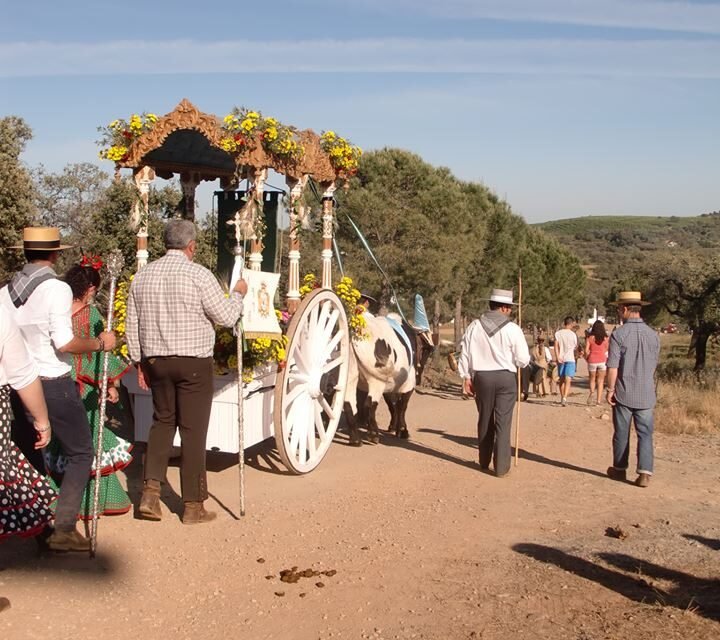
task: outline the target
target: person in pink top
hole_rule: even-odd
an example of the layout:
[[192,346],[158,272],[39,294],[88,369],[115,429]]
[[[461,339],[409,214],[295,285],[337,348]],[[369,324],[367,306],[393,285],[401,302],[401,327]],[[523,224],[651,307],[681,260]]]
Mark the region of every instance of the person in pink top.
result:
[[596,320],[593,325],[586,341],[585,350],[585,356],[588,366],[590,392],[586,403],[598,405],[601,401],[606,373],[606,365],[608,357],[609,339],[602,321]]

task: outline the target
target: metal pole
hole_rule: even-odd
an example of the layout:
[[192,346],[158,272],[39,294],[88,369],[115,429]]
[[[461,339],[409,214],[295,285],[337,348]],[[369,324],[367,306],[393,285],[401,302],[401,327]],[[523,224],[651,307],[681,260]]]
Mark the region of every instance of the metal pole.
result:
[[[520,424],[521,400],[521,373],[519,367],[517,371],[518,375],[517,381],[518,385],[518,393],[516,419],[515,442],[515,466],[518,466],[519,456],[519,446]],[[518,323],[522,331],[522,272],[520,268],[518,278]]]
[[[103,361],[103,371],[100,390],[100,404],[98,428],[98,435],[95,456],[95,481],[93,499],[91,533],[90,557],[95,557],[97,546],[98,514],[100,482],[101,478],[104,426],[106,418],[107,393],[108,385],[108,372],[109,352],[105,351]],[[113,250],[106,260],[106,267],[110,277],[109,295],[106,325],[106,330],[112,330],[114,311],[114,298],[117,279],[121,272],[124,264],[124,259],[120,250]]]
[[[238,379],[237,383],[238,395],[238,437],[239,459],[239,481],[240,515],[245,517],[245,465],[244,442],[244,400],[243,393],[244,389],[243,376],[243,336],[242,317],[239,317],[235,330],[237,345],[236,351]],[[234,249],[235,259],[235,264],[231,286],[241,277],[244,264],[243,250],[239,243]]]

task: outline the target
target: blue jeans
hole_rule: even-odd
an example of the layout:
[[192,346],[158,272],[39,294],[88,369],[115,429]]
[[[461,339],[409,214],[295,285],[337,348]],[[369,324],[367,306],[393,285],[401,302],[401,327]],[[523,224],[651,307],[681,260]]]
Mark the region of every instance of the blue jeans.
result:
[[653,409],[634,409],[618,404],[613,407],[613,422],[614,428],[613,443],[613,468],[620,470],[626,470],[629,465],[630,426],[633,419],[637,435],[638,442],[637,449],[637,472],[651,475],[653,471],[654,454],[653,449],[653,430],[654,426]]

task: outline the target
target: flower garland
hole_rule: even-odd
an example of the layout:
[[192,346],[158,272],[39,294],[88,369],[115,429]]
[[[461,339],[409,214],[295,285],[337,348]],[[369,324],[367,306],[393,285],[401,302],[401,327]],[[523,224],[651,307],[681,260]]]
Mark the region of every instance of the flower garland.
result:
[[277,119],[270,117],[265,117],[259,112],[235,107],[232,112],[224,117],[222,126],[224,135],[220,142],[222,148],[231,153],[241,153],[248,149],[253,148],[258,140],[266,151],[284,162],[299,160],[304,154],[304,149],[297,139],[295,128],[280,123]]
[[129,361],[129,353],[127,343],[125,339],[126,329],[127,307],[127,302],[131,283],[134,277],[132,274],[128,280],[124,280],[118,283],[114,299],[114,328],[117,338],[117,345],[114,350],[115,354]]
[[[365,310],[363,306],[358,304],[361,296],[361,292],[353,286],[353,280],[349,277],[345,276],[336,284],[334,290],[343,303],[347,315],[351,338],[355,340],[367,339],[367,323],[363,314]],[[309,273],[304,276],[303,282],[299,290],[301,298],[315,289],[320,288],[320,284],[314,273]]]
[[[283,367],[287,356],[286,351],[288,340],[286,334],[276,338],[265,338],[249,339],[245,341],[243,356],[243,367],[242,378],[245,383],[251,382],[254,378],[255,369],[269,363],[276,363],[279,369]],[[237,340],[232,328],[218,327],[216,331],[216,339],[213,353],[215,372],[219,374],[223,374],[237,370]],[[281,325],[286,324],[289,318],[287,312],[275,311]]]
[[322,133],[320,140],[322,150],[328,153],[332,166],[340,175],[351,176],[356,174],[359,166],[359,160],[362,155],[362,149],[358,146],[354,146],[346,139],[338,136],[334,131],[327,131]]
[[119,162],[124,161],[127,157],[130,145],[139,137],[153,128],[159,118],[154,113],[143,113],[141,114],[133,114],[128,121],[124,119],[116,119],[105,127],[99,127],[98,131],[103,135],[98,142],[102,147],[99,153],[99,158]]

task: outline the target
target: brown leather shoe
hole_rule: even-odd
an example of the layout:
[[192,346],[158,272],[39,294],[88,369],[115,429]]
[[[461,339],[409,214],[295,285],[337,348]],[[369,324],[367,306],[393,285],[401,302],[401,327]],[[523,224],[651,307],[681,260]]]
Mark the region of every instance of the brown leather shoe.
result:
[[138,510],[138,514],[141,518],[153,521],[159,521],[163,518],[160,504],[160,482],[153,480],[147,480],[145,484]]
[[640,473],[635,481],[635,485],[639,487],[645,488],[649,486],[650,480],[650,475],[645,473]]
[[56,530],[47,540],[47,544],[49,548],[55,551],[68,552],[90,552],[90,540],[82,535],[75,529],[69,531],[60,531]]
[[626,481],[626,470],[617,469],[611,466],[607,469],[607,473],[608,477],[614,480],[621,481]]
[[205,510],[202,500],[198,502],[184,502],[184,510],[182,518],[182,524],[195,524],[211,522],[216,519],[218,513]]

